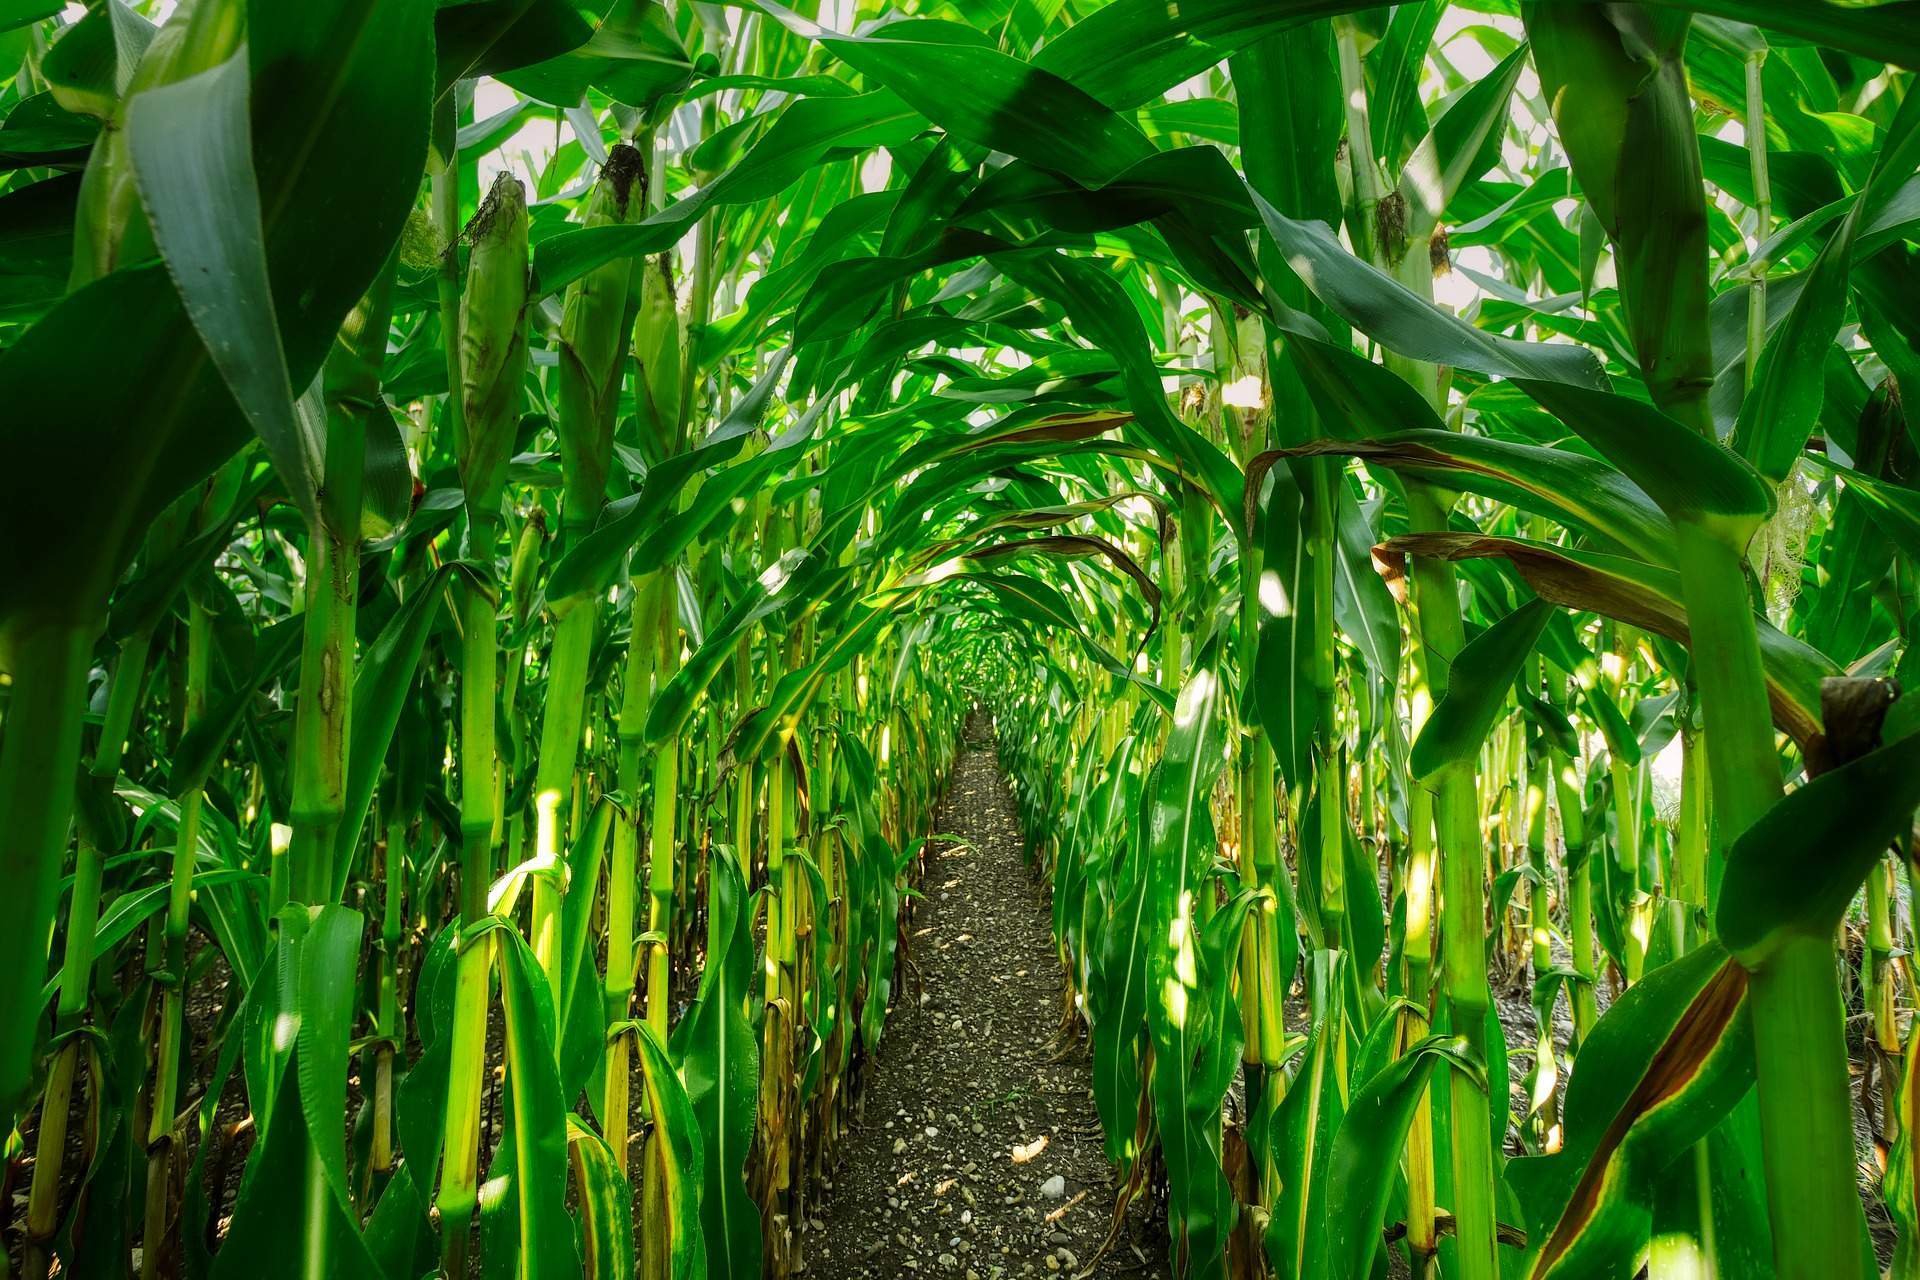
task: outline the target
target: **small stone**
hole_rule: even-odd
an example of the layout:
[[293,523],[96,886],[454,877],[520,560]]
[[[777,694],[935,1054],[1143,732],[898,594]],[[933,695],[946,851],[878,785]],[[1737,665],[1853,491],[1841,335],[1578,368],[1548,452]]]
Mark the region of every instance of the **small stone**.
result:
[[893,1155],[899,1155],[904,1153],[907,1149],[907,1144],[904,1138],[896,1138],[893,1144],[892,1151]]
[[941,1266],[946,1269],[951,1270],[958,1266],[958,1257],[952,1253],[943,1253],[939,1255],[938,1261]]
[[929,1139],[933,1139],[939,1137],[939,1131],[937,1127],[929,1125],[925,1129],[925,1134]]
[[1058,1246],[1064,1246],[1071,1243],[1071,1237],[1065,1232],[1056,1230],[1048,1233],[1045,1240],[1049,1245]]
[[1064,1176],[1056,1175],[1043,1182],[1041,1189],[1042,1195],[1049,1199],[1058,1200],[1064,1198],[1066,1194],[1066,1186]]
[[1061,1268],[1061,1264],[1056,1257],[1050,1255],[1045,1259],[1045,1264],[1048,1271],[1053,1272],[1059,1272]]
[[1078,1267],[1078,1260],[1073,1251],[1065,1246],[1057,1248],[1054,1255],[1065,1268],[1074,1269]]
[[971,1125],[970,1130],[973,1135],[982,1135],[985,1131],[985,1126],[977,1121]]

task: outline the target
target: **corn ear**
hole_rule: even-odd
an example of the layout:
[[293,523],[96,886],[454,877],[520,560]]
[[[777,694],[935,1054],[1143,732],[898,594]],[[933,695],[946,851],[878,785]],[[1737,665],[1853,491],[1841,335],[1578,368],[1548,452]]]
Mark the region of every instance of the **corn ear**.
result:
[[[603,501],[611,455],[613,425],[625,360],[620,341],[628,303],[633,259],[617,258],[575,281],[566,292],[560,331],[557,374],[558,415],[555,423],[564,474],[564,527],[583,530],[590,527]],[[586,206],[583,227],[618,225],[632,221],[645,210],[645,159],[636,148],[622,143],[613,147]]]
[[681,369],[686,356],[681,323],[675,305],[674,289],[667,256],[661,255],[645,263],[641,284],[641,297],[633,334],[634,352],[642,371],[636,390],[636,415],[640,423],[641,437],[653,456],[663,456],[671,450],[679,427]]
[[470,518],[494,523],[514,443],[527,364],[526,316],[529,272],[528,219],[524,189],[517,178],[505,173],[497,178],[469,228],[472,252],[461,308],[461,389],[464,428],[457,444],[459,470]]

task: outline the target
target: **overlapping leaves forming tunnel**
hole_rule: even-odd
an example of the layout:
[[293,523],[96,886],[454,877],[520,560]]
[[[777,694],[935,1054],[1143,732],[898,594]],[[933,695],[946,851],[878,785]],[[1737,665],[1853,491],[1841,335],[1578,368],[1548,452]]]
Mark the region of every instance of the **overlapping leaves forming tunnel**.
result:
[[[809,1203],[885,1025],[920,860],[963,716],[988,703],[1053,925],[1123,1211],[1162,1212],[1182,1275],[1425,1276],[1914,1275],[1911,820],[1920,789],[1911,669],[1915,448],[1898,389],[1920,381],[1919,36],[1911,5],[1779,0],[1654,5],[960,0],[922,6],[380,0],[22,3],[0,4],[0,258],[0,436],[0,670],[0,1094],[24,1206],[8,1231],[24,1274],[741,1277],[799,1270]],[[1849,1063],[1873,1145],[1863,1216]]]

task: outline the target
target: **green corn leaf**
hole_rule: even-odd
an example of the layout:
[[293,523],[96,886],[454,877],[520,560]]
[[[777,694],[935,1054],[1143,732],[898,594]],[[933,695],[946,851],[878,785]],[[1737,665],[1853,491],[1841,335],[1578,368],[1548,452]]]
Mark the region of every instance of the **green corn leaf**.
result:
[[359,913],[332,904],[313,910],[304,933],[283,947],[282,963],[293,972],[282,977],[282,991],[289,976],[294,979],[298,1011],[281,1010],[275,1035],[280,1035],[291,1012],[298,1026],[294,1051],[300,1096],[309,1140],[318,1153],[331,1190],[339,1206],[352,1202],[340,1120],[346,1109],[349,1041],[354,1024],[353,992],[338,980],[340,974],[352,971],[364,923]]
[[589,41],[596,27],[586,12],[595,6],[581,6],[570,0],[474,0],[463,4],[437,4],[432,46],[437,56],[437,92],[443,93],[459,80],[495,75],[564,55]]
[[1048,42],[1035,58],[1034,64],[1068,80],[1118,111],[1144,104],[1179,83],[1201,73],[1255,41],[1321,12],[1338,12],[1336,6],[1291,4],[1248,5],[1230,0],[1114,0]]
[[1274,1273],[1308,1278],[1326,1275],[1326,1251],[1332,1242],[1327,1229],[1329,1202],[1328,1175],[1335,1143],[1347,1107],[1333,1036],[1344,1033],[1336,1022],[1322,1018],[1311,1031],[1302,1062],[1282,1102],[1274,1141],[1277,1154],[1294,1176],[1283,1185],[1262,1243]]
[[1388,586],[1375,570],[1370,550],[1378,540],[1367,521],[1367,517],[1344,484],[1338,492],[1337,556],[1335,561],[1334,600],[1336,623],[1365,660],[1368,670],[1379,675],[1390,688],[1398,681],[1401,631],[1397,609]]
[[1204,657],[1182,690],[1152,788],[1148,814],[1145,880],[1147,1023],[1155,1055],[1152,1095],[1171,1192],[1170,1227],[1193,1275],[1224,1276],[1226,1234],[1232,1225],[1232,1198],[1221,1168],[1217,1134],[1218,1098],[1202,1079],[1200,1061],[1207,1041],[1222,1032],[1210,1008],[1211,991],[1225,987],[1226,975],[1217,969],[1207,978],[1197,899],[1205,891],[1214,843],[1208,796],[1221,764],[1218,673]]
[[1705,398],[1711,382],[1711,353],[1707,339],[1707,224],[1700,158],[1683,56],[1690,19],[1683,13],[1643,6],[1621,9],[1576,4],[1534,3],[1524,11],[1535,63],[1562,141],[1588,202],[1615,245],[1620,285],[1639,368],[1655,403],[1696,430],[1706,429]]
[[573,1226],[565,1205],[568,1167],[566,1110],[556,1066],[555,1019],[550,988],[530,948],[517,932],[501,923],[492,928],[500,964],[500,990],[505,1036],[506,1105],[512,1134],[511,1161],[511,1197],[521,1280],[542,1280],[579,1274]]
[[632,1197],[626,1179],[622,1177],[606,1142],[575,1114],[566,1116],[568,1149],[579,1189],[579,1208],[585,1275],[626,1276],[632,1274],[635,1263],[631,1215]]
[[558,291],[592,270],[616,259],[641,257],[673,247],[708,208],[758,201],[778,194],[820,162],[830,150],[903,142],[924,127],[924,118],[891,90],[850,97],[801,99],[786,108],[741,161],[707,185],[636,224],[589,227],[558,233],[541,240],[534,254],[531,296],[535,299]]
[[1331,1147],[1326,1173],[1329,1189],[1326,1203],[1338,1208],[1326,1216],[1333,1276],[1341,1280],[1357,1280],[1371,1275],[1406,1136],[1434,1067],[1444,1062],[1455,1069],[1473,1071],[1464,1039],[1433,1036],[1408,1046],[1396,1059],[1355,1087]]
[[1742,402],[1733,444],[1770,482],[1784,482],[1818,422],[1825,395],[1824,357],[1845,317],[1848,279],[1853,266],[1855,241],[1920,165],[1920,102],[1908,101],[1902,106],[1876,156],[1872,176],[1816,258],[1790,310],[1774,328],[1761,355],[1753,386]]
[[701,1205],[704,1171],[702,1135],[686,1090],[655,1030],[644,1023],[632,1024],[644,1077],[649,1111],[654,1118],[655,1136],[648,1144],[650,1163],[646,1176],[660,1180],[660,1193],[667,1212],[666,1231],[671,1280],[698,1280],[708,1274],[708,1259],[702,1225]]
[[[577,829],[565,856],[568,891],[563,899],[559,964],[561,972],[561,1005],[558,1018],[560,1087],[564,1096],[576,1096],[604,1064],[608,1010],[601,979],[596,969],[597,936],[592,926],[598,885],[618,807],[605,795]],[[591,1089],[589,1097],[604,1098],[604,1089]]]
[[617,0],[583,44],[548,60],[503,73],[499,79],[534,99],[564,108],[578,105],[591,87],[614,100],[649,115],[664,98],[682,92],[694,82],[695,68],[664,7],[653,0]]
[[1448,767],[1469,765],[1476,758],[1524,662],[1537,643],[1554,606],[1548,600],[1538,598],[1518,608],[1472,639],[1454,660],[1445,693],[1412,745],[1409,766],[1415,777],[1426,781]]
[[[1598,613],[1682,643],[1688,642],[1687,618],[1678,575],[1674,571],[1630,559],[1515,539],[1449,533],[1402,536],[1387,543],[1389,553],[1430,555],[1460,561],[1491,557],[1509,561],[1539,596],[1574,610]],[[1755,616],[1773,722],[1807,749],[1823,737],[1820,709],[1820,681],[1841,672],[1827,657]]]
[[1788,936],[1825,937],[1832,933],[1871,868],[1897,836],[1905,835],[1920,799],[1920,734],[1881,748],[1812,779],[1777,804],[1732,844],[1715,918],[1717,932],[1729,950],[1749,969],[1760,965]]
[[1408,151],[1431,131],[1419,91],[1424,64],[1445,6],[1440,0],[1428,0],[1396,8],[1388,19],[1386,30],[1367,56],[1366,65],[1370,87],[1368,95],[1374,152],[1386,162],[1389,172],[1401,172]]
[[272,297],[250,141],[250,69],[243,49],[220,65],[179,82],[136,94],[127,113],[128,146],[151,227],[187,311],[239,407],[260,437],[295,502],[313,521],[324,446],[314,424],[296,415]]
[[1606,392],[1522,379],[1520,385],[1644,490],[1673,519],[1725,527],[1729,537],[1744,539],[1773,509],[1772,495],[1758,473],[1735,453],[1693,431],[1649,405]]
[[1290,470],[1274,467],[1264,519],[1264,553],[1258,595],[1261,613],[1252,687],[1252,707],[1271,742],[1280,771],[1291,784],[1305,787],[1311,775],[1310,746],[1315,709],[1312,652],[1314,593],[1311,588],[1307,540],[1303,526],[1304,498]]
[[1845,480],[1847,494],[1857,495],[1871,514],[1880,532],[1909,556],[1920,554],[1920,493],[1843,467],[1818,455],[1808,457],[1822,469],[1841,476]]
[[[762,483],[777,465],[797,461],[809,437],[808,418],[759,452],[727,469],[720,477],[703,485],[698,500],[678,516],[673,514],[680,490],[703,468],[727,463],[738,456],[771,401],[786,359],[778,353],[769,359],[767,370],[718,426],[695,447],[664,460],[649,470],[638,494],[605,507],[599,525],[567,551],[549,574],[546,593],[550,601],[571,603],[606,590],[619,576],[624,565],[631,574],[649,573],[680,553],[709,524],[714,514],[754,485]],[[638,546],[640,550],[629,562],[628,554]]]
[[[318,1187],[310,1184],[319,1168],[308,1155],[314,1144],[327,1141],[311,1130],[299,1087],[290,1078],[274,1091],[273,1115],[259,1140],[259,1148],[248,1162],[230,1231],[214,1261],[213,1280],[272,1274],[309,1280],[348,1280],[353,1277],[384,1277],[385,1273],[364,1244],[350,1206],[326,1177]],[[324,1130],[337,1136],[341,1114],[337,1107]],[[291,1076],[296,1064],[289,1062],[287,1070]]]
[[[110,585],[137,549],[137,537],[167,503],[236,450],[248,431],[161,263],[126,267],[71,293],[0,355],[0,388],[11,406],[4,437],[19,467],[0,496],[0,529],[11,542],[35,541],[41,554],[0,588],[0,632],[25,613],[101,611]],[[255,79],[272,70],[276,91],[250,101],[252,159],[273,308],[291,387],[309,383],[345,317],[386,259],[417,189],[426,146],[430,6],[416,0],[391,4],[255,5],[248,24],[248,68]],[[142,378],[90,377],[75,361],[91,349],[86,334],[113,331],[124,367],[147,370]],[[62,477],[93,475],[98,457],[116,458],[110,482],[68,483]],[[225,219],[224,202],[201,201],[200,217]]]
[[301,638],[299,624],[284,620],[258,639],[249,670],[236,681],[235,686],[183,735],[176,747],[168,780],[172,791],[181,795],[203,786],[230,747],[237,731],[263,687],[282,675],[298,654]]
[[387,622],[359,662],[352,695],[353,719],[348,750],[348,772],[342,818],[334,850],[335,896],[343,894],[375,788],[426,647],[429,632],[438,612],[445,580],[459,568],[450,564],[441,568],[415,590]]
[[[704,1189],[699,1200],[709,1273],[717,1280],[750,1280],[761,1273],[762,1247],[759,1210],[746,1191],[744,1171],[753,1137],[758,1093],[758,1042],[744,1012],[752,996],[753,948],[744,877],[732,851],[721,845],[714,850],[708,925],[710,943],[695,1002],[673,1033],[671,1047],[680,1067],[703,1146]],[[853,761],[854,772],[861,772],[864,752]]]
[[1553,520],[1604,545],[1656,563],[1670,564],[1674,557],[1672,525],[1640,486],[1602,461],[1574,451],[1430,429],[1356,441],[1325,440],[1293,448],[1289,454],[1353,456],[1453,491],[1474,493]]
[[1072,176],[1090,187],[1101,187],[1154,150],[1139,128],[1069,80],[993,48],[981,34],[960,25],[932,19],[908,19],[892,22],[865,36],[846,36],[829,32],[773,3],[761,7],[792,29],[808,35],[871,80],[893,90],[927,118],[958,137]]
[[1474,81],[1443,114],[1410,157],[1396,189],[1409,214],[1408,237],[1416,243],[1426,241],[1459,191],[1486,172],[1498,160],[1500,140],[1509,116],[1510,98],[1525,64],[1528,49],[1523,43],[1507,55],[1492,71]]
[[1418,297],[1397,281],[1346,251],[1325,224],[1290,219],[1253,192],[1264,226],[1287,264],[1326,307],[1395,353],[1412,359],[1509,377],[1541,379],[1586,388],[1600,388],[1607,382],[1598,361],[1585,349],[1562,344],[1527,343],[1490,334]]
[[1663,1169],[1716,1126],[1752,1087],[1752,1032],[1747,1012],[1745,972],[1716,944],[1711,944],[1648,974],[1611,1006],[1580,1050],[1580,1067],[1568,1089],[1564,1111],[1565,1143],[1559,1154],[1511,1161],[1506,1176],[1523,1209],[1528,1237],[1526,1275],[1536,1280],[1616,1276],[1633,1267],[1650,1231],[1653,1182]]

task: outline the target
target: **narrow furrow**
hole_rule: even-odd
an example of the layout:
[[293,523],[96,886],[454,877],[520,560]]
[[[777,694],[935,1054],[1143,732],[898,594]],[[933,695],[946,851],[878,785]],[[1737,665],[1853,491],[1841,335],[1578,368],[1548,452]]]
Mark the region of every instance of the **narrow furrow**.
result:
[[[824,1196],[807,1245],[809,1273],[826,1280],[917,1275],[973,1280],[1085,1271],[1108,1234],[1115,1184],[1103,1152],[1083,1044],[1061,1051],[1062,984],[1044,889],[1025,861],[1016,816],[983,716],[975,716],[938,817],[943,840],[929,860],[901,996],[868,1083],[863,1117],[844,1144],[838,1172]],[[1099,1276],[1165,1276],[1164,1245],[1128,1230],[1094,1267]]]

